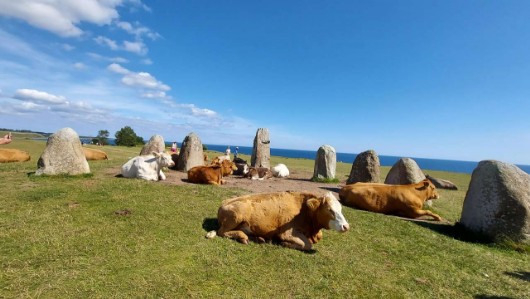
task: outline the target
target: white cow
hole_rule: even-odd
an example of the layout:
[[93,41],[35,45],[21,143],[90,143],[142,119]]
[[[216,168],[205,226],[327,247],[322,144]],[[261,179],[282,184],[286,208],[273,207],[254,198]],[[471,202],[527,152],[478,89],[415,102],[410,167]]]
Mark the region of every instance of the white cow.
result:
[[274,177],[284,178],[285,177],[289,176],[289,171],[286,165],[280,163],[272,168],[272,172]]
[[161,180],[165,180],[166,177],[162,171],[162,167],[170,167],[175,165],[170,154],[165,153],[161,153],[153,152],[152,155],[137,156],[131,159],[126,163],[122,167],[122,173],[123,177],[130,178],[140,178],[140,179],[156,181]]

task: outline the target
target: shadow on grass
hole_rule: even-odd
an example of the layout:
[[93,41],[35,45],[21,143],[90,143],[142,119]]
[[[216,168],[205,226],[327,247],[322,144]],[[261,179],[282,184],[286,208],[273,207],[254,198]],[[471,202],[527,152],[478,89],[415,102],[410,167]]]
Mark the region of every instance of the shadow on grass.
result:
[[478,299],[513,299],[513,297],[504,296],[488,295],[484,294],[480,294],[478,295],[474,295],[473,298]]
[[207,232],[214,230],[217,231],[219,228],[219,226],[217,218],[205,218],[203,221],[202,228]]
[[520,279],[527,282],[530,282],[530,272],[521,271],[509,272],[505,271],[504,274]]

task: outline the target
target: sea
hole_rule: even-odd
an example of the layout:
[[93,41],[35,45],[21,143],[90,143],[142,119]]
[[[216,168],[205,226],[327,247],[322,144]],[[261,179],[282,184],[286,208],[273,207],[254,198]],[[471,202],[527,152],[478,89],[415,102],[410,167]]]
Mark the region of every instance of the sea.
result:
[[[479,162],[438,159],[433,159],[409,157],[415,161],[421,169],[426,170],[445,171],[471,174],[478,164]],[[314,160],[316,157],[316,151],[304,150],[282,149],[270,148],[271,156],[276,156],[292,158],[302,158]],[[378,155],[381,166],[392,166],[402,157]],[[357,155],[353,153],[337,153],[336,156],[337,162],[353,163]],[[207,149],[215,151],[224,152],[228,146],[222,145],[214,145],[206,144]],[[239,146],[239,153],[250,155],[252,154],[252,147],[244,146]],[[516,165],[527,173],[530,174],[530,165]],[[235,146],[230,146],[231,152],[233,154],[235,150]],[[172,146],[170,142],[168,146]]]
[[[478,162],[470,161],[449,160],[441,159],[435,159],[408,157],[416,161],[419,167],[424,170],[444,171],[471,174],[478,164]],[[316,157],[316,151],[304,150],[270,148],[271,156],[277,156],[291,158],[302,158],[314,160]],[[337,153],[336,156],[337,162],[349,163],[353,163],[357,155],[353,153]],[[379,158],[381,166],[392,166],[402,157],[379,155]],[[227,147],[226,145],[205,144],[208,150],[217,151],[224,153]],[[239,153],[248,155],[252,155],[252,147],[246,146],[239,146]],[[516,165],[521,169],[530,175],[530,165]],[[235,146],[230,146],[232,155],[235,150]],[[166,147],[171,147],[172,142],[166,142]],[[114,140],[109,137],[109,143],[113,144]],[[177,147],[181,148],[181,143],[179,142]],[[86,142],[90,142],[88,139]]]

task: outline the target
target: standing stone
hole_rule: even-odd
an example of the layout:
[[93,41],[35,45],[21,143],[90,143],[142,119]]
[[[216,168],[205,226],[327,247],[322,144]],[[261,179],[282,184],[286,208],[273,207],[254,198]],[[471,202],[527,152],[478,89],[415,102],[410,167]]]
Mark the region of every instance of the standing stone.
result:
[[378,156],[374,150],[368,150],[357,155],[355,160],[352,165],[351,171],[346,184],[351,184],[359,182],[374,183],[380,183],[380,162]]
[[394,184],[398,185],[405,184],[414,184],[420,182],[426,178],[424,174],[414,160],[410,158],[400,158],[392,167],[387,175],[384,184]]
[[316,156],[314,170],[313,179],[334,179],[336,172],[336,151],[332,146],[328,145],[322,145],[318,150]]
[[269,132],[267,128],[259,128],[256,134],[253,145],[253,149],[251,159],[251,167],[261,167],[270,168],[270,143]]
[[198,135],[191,131],[184,139],[182,143],[180,154],[178,156],[176,166],[176,170],[187,171],[195,166],[204,165],[204,161],[203,146],[201,141]]
[[165,143],[163,137],[160,135],[153,135],[150,139],[147,144],[144,145],[140,153],[140,155],[149,155],[153,152],[161,153],[165,151]]
[[89,165],[85,157],[81,142],[77,133],[72,128],[64,128],[49,136],[46,147],[37,164],[38,168],[35,174],[38,175],[57,175],[61,174],[76,175],[90,173]]
[[502,241],[505,237],[517,242],[530,244],[530,176],[514,165],[497,161],[488,160],[480,162],[473,172],[468,190],[464,201],[460,224],[470,230],[494,241]]

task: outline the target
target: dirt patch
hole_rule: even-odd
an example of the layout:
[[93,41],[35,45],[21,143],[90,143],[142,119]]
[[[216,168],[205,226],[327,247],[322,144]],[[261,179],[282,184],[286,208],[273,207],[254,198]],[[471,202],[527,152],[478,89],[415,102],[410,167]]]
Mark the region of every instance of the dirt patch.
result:
[[[309,181],[312,175],[312,172],[300,171],[291,171],[289,178],[272,178],[264,180],[253,180],[239,176],[229,176],[222,178],[227,182],[220,187],[223,188],[237,188],[246,190],[255,193],[286,191],[304,191],[311,192],[322,195],[329,191],[331,191],[336,194],[345,183],[346,182],[328,184]],[[173,185],[190,185],[192,184],[187,182],[187,173],[178,171],[171,170],[164,172],[166,175],[166,180],[162,182]]]

